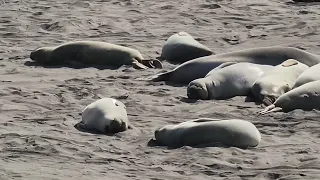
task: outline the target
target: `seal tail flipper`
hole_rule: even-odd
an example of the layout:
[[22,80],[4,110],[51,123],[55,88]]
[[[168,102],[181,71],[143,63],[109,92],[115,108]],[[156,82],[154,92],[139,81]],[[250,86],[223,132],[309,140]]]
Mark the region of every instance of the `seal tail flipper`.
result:
[[148,69],[148,67],[141,63],[137,61],[133,61],[132,63],[132,67],[136,69]]
[[279,112],[283,110],[281,107],[277,107],[273,104],[269,106],[268,106],[263,110],[258,113],[259,115],[263,115],[268,114],[274,112]]
[[155,59],[152,59],[148,60],[142,60],[141,63],[146,66],[150,68],[162,69],[163,67],[163,66],[160,60]]
[[171,71],[169,72],[162,73],[152,76],[151,78],[150,76],[150,81],[158,82],[161,81],[165,81],[169,80],[170,77],[172,72]]
[[143,81],[152,81],[154,82],[165,81],[169,80],[171,72],[172,71],[168,72],[157,74],[153,76],[151,76],[144,78],[137,78],[134,80]]

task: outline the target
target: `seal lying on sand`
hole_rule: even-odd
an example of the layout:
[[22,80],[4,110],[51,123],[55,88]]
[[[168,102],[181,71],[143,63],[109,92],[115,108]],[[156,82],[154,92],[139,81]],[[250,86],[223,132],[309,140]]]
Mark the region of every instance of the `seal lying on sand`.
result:
[[274,68],[274,66],[257,64],[249,63],[225,63],[212,70],[203,78],[197,79],[190,82],[187,88],[187,94],[188,98],[193,99],[204,99],[202,100],[211,99],[224,99],[231,98],[237,96],[244,96],[249,95],[251,88],[253,84],[261,75],[270,70]]
[[315,109],[320,109],[320,80],[316,80],[318,81],[313,81],[302,85],[289,91],[284,94],[283,94],[278,98],[276,100],[273,104],[267,107],[262,111],[259,112],[259,114],[267,114],[273,112],[281,112],[279,111],[287,112],[292,111],[296,109],[301,109],[307,111],[309,111]]
[[197,41],[189,34],[185,32],[179,32],[169,37],[162,48],[161,59],[164,59],[170,62],[182,63],[196,58],[206,56],[214,54],[213,53],[210,49]]
[[46,65],[56,65],[67,64],[71,65],[76,64],[101,65],[106,65],[119,67],[123,65],[131,65],[137,69],[158,68],[162,68],[162,63],[158,60],[144,60],[141,54],[137,50],[130,48],[118,45],[108,43],[104,42],[92,41],[76,41],[63,44],[59,46],[53,47],[45,47],[39,48],[32,52],[31,51],[30,58],[33,60],[41,64]]
[[300,74],[307,70],[310,67],[293,59],[289,59],[267,72],[257,79],[257,81],[253,85],[251,89],[252,94],[254,95],[257,100],[268,106],[275,102],[276,99],[281,95],[292,89],[296,81]]
[[126,106],[121,102],[115,99],[111,98],[102,98],[90,104],[83,110],[82,115],[82,121],[75,126],[88,131],[93,131],[105,134],[111,133],[115,133],[127,130],[128,128],[128,119],[126,110]]
[[187,84],[196,79],[203,78],[210,71],[223,63],[228,62],[249,62],[259,64],[271,65],[275,66],[280,64],[288,59],[294,59],[307,65],[312,66],[320,62],[320,56],[301,50],[297,48],[289,47],[271,46],[273,47],[265,47],[248,49],[232,52],[225,53],[214,55],[202,57],[188,61],[180,65],[171,71],[155,75],[156,76],[151,77],[150,81],[168,81],[181,84]]
[[261,140],[261,135],[257,128],[251,123],[247,121],[243,120],[234,119],[228,120],[223,120],[207,118],[201,118],[194,120],[188,121],[175,125],[167,125],[155,131],[155,138],[156,144],[176,148],[184,146],[192,146],[203,145],[211,143],[218,143],[224,145],[238,147],[243,148],[250,147],[254,147],[258,145]]
[[299,87],[300,86],[306,83],[318,80],[320,80],[320,64],[316,64],[318,65],[315,65],[311,67],[306,70],[297,78],[293,88]]

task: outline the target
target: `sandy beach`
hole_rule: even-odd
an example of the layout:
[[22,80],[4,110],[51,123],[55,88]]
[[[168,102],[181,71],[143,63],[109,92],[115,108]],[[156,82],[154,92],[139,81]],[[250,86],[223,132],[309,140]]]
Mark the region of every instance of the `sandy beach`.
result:
[[[252,102],[245,102],[245,97],[238,97],[226,100],[191,101],[187,99],[186,86],[174,87],[161,82],[153,83],[135,80],[140,77],[146,77],[172,69],[177,66],[164,61],[162,69],[137,70],[128,65],[115,70],[90,68],[77,69],[64,67],[48,68],[34,65],[29,58],[30,52],[38,47],[59,45],[66,42],[78,40],[92,40],[103,41],[135,48],[147,59],[158,57],[165,40],[175,32],[186,31],[203,44],[213,50],[215,54],[249,48],[277,45],[297,47],[316,54],[320,54],[320,7],[320,3],[298,4],[277,0],[244,0],[240,1],[222,0],[155,1],[135,0],[100,0],[96,1],[38,0],[1,0],[0,5],[0,88],[1,99],[0,104],[0,179],[35,180],[64,180],[68,179],[87,180],[170,179],[261,180],[312,180],[320,179],[320,112],[315,110],[308,112],[297,110],[287,113],[278,113],[262,116],[255,115],[262,107]],[[248,149],[213,147],[198,148],[186,147],[172,149],[148,145],[149,140],[154,137],[154,130],[168,124],[175,124],[200,117],[227,119],[236,118],[251,121],[259,130],[263,139],[257,147]],[[113,136],[99,135],[81,132],[73,127],[81,120],[81,112],[88,104],[102,97],[114,97],[126,105],[130,123],[134,128]]]

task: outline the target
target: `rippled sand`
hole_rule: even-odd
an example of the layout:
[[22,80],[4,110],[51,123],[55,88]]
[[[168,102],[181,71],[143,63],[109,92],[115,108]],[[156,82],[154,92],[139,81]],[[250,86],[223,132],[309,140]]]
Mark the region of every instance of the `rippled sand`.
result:
[[[253,179],[288,179],[320,179],[320,130],[319,111],[305,112],[298,110],[286,114],[282,113],[258,117],[254,114],[262,108],[240,97],[225,101],[203,101],[191,102],[186,100],[186,87],[174,87],[160,83],[151,83],[133,80],[138,77],[145,77],[176,67],[164,61],[164,70],[151,70],[139,71],[127,66],[116,70],[88,68],[83,69],[61,68],[47,68],[31,65],[29,57],[30,51],[40,46],[51,46],[74,40],[96,40],[114,43],[138,49],[145,58],[154,58],[158,56],[165,40],[175,32],[186,31],[217,53],[261,46],[282,45],[299,47],[317,54],[320,48],[319,22],[320,4],[298,5],[279,0],[245,1],[233,1],[229,0],[205,1],[195,0],[183,1],[105,0],[101,1],[33,0],[1,0],[0,5],[0,73],[1,83],[0,150],[0,179],[38,180],[95,179],[176,179]],[[262,142],[255,148],[244,150],[236,148],[221,148],[217,147],[199,148],[184,147],[172,150],[162,147],[149,147],[148,142],[152,137],[155,129],[167,124],[178,123],[200,117],[205,117],[226,119],[237,118],[249,120],[257,126],[262,135]],[[129,117],[134,129],[113,136],[97,135],[78,131],[73,126],[82,119],[80,113],[85,106],[97,99],[105,96],[117,98],[126,104]]]

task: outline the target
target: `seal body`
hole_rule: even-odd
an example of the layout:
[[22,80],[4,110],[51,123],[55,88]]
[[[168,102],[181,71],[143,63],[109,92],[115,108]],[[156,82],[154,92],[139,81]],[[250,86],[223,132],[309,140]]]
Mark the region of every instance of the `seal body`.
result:
[[320,80],[320,64],[318,64],[313,66],[312,66],[306,70],[297,78],[293,88],[299,87],[300,86],[306,83],[318,80]]
[[[49,65],[71,64],[75,64],[79,63],[91,65],[107,65],[119,67],[123,65],[135,65],[134,67],[138,69],[144,69],[148,68],[144,63],[145,61],[140,52],[136,50],[131,48],[113,44],[104,42],[92,41],[76,41],[72,42],[66,43],[56,47],[45,47],[39,48],[34,51],[30,53],[30,58],[35,61],[42,64]],[[161,61],[155,60],[159,62]]]
[[292,89],[298,77],[305,71],[310,67],[293,59],[289,59],[267,72],[257,79],[257,80],[253,85],[251,89],[252,94],[254,95],[256,99],[266,105],[270,105],[281,95],[287,92]]
[[203,78],[196,79],[189,83],[187,88],[187,92],[188,98],[193,99],[204,99],[202,100],[211,99],[224,99],[231,98],[237,96],[242,96],[249,95],[251,87],[256,80],[267,71],[268,71],[274,68],[274,66],[257,64],[249,63],[232,63],[224,67],[219,66],[212,70]]
[[273,104],[267,107],[262,111],[259,112],[259,114],[265,114],[273,112],[277,112],[281,111],[286,112],[292,111],[296,109],[303,109],[301,110],[309,111],[315,109],[320,109],[320,80],[315,81],[309,82],[291,90],[283,94],[278,98],[276,100]]
[[126,106],[121,102],[115,99],[111,98],[102,98],[90,104],[83,110],[82,115],[82,120],[79,124],[79,126],[83,129],[90,130],[105,134],[110,133],[115,133],[127,130],[128,128],[128,119],[126,110]]
[[162,49],[161,58],[162,58],[170,62],[182,63],[196,58],[206,56],[214,54],[213,53],[210,49],[196,40],[189,34],[185,32],[179,32],[169,37],[165,43]]
[[307,65],[312,66],[319,63],[320,59],[319,55],[316,55],[296,48],[290,47],[273,46],[271,47],[265,47],[248,49],[237,51],[219,54],[202,57],[185,62],[169,72],[161,73],[151,77],[151,81],[169,81],[174,83],[183,84],[187,84],[196,79],[205,77],[208,72],[225,62],[248,62],[252,63],[259,64],[271,65],[276,66],[289,59],[294,59]]
[[166,146],[176,148],[184,146],[194,146],[207,144],[212,143],[218,143],[224,145],[238,147],[242,148],[247,147],[254,147],[258,145],[261,140],[261,135],[257,128],[251,123],[247,121],[237,119],[223,120],[207,118],[202,118],[194,120],[188,121],[175,125],[167,125],[155,131],[155,140],[157,144]]

